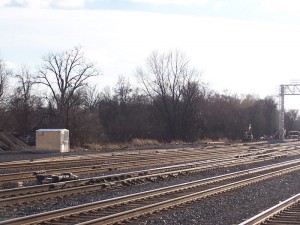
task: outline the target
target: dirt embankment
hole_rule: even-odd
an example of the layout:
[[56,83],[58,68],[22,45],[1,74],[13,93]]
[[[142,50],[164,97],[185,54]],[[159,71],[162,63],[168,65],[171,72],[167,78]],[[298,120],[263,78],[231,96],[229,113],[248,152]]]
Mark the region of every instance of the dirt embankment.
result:
[[0,130],[0,151],[7,151],[18,150],[26,148],[27,146],[24,142],[19,139],[12,134],[3,130]]

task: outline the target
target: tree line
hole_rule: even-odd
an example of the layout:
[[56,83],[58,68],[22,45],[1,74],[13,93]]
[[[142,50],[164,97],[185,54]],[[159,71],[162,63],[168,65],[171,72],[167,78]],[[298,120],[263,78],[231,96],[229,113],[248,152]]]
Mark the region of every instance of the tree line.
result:
[[[144,65],[136,69],[136,77],[139,85],[134,85],[124,76],[120,76],[114,87],[100,90],[91,81],[101,82],[101,72],[95,63],[89,61],[81,48],[75,48],[58,53],[50,53],[42,58],[42,62],[37,71],[33,72],[24,65],[17,72],[10,70],[4,61],[0,59],[0,128],[13,132],[24,137],[34,133],[37,128],[65,128],[70,130],[71,145],[83,145],[87,143],[120,142],[129,142],[135,138],[146,139],[153,139],[167,142],[175,140],[180,140],[188,142],[204,139],[225,139],[235,140],[240,139],[243,133],[251,123],[254,136],[258,138],[264,135],[271,135],[277,130],[277,106],[275,101],[271,96],[262,99],[252,95],[239,96],[228,94],[221,94],[211,90],[207,84],[201,80],[201,74],[196,68],[191,68],[187,56],[181,51],[171,51],[164,53],[152,52],[146,60]],[[288,130],[299,129],[299,116],[297,110],[286,111],[286,126]],[[15,86],[11,88],[13,82]]]

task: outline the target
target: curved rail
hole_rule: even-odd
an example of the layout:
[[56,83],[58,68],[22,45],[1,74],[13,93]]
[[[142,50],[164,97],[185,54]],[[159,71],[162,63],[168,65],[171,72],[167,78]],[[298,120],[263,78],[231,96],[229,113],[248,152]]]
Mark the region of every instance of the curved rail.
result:
[[268,225],[277,224],[299,224],[300,222],[299,217],[300,219],[300,193],[276,205],[245,221],[239,224],[240,225],[254,225],[263,224]]

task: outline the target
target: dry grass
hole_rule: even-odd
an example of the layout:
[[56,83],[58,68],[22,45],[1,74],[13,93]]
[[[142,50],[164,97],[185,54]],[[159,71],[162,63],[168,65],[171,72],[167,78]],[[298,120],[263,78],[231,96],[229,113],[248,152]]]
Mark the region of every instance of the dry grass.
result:
[[85,149],[89,150],[93,150],[110,149],[118,149],[123,148],[121,144],[111,143],[101,143],[103,144],[95,143],[91,143],[87,144],[84,144],[82,147]]
[[[152,146],[158,146],[164,144],[179,145],[183,144],[187,144],[187,143],[181,140],[176,140],[172,141],[169,143],[162,143],[157,140],[153,139],[148,139],[134,138],[131,142],[117,143],[95,143],[85,144],[82,146],[84,149],[91,150],[111,149],[123,149],[131,147],[135,147]],[[229,140],[225,139],[214,140],[206,138],[194,142],[195,144],[198,143],[202,143],[200,144],[206,143],[206,144],[214,142],[226,142]]]
[[144,139],[136,138],[131,141],[132,142],[118,143],[93,143],[85,144],[82,146],[84,149],[91,150],[111,149],[122,149],[130,147],[136,147],[147,146],[151,145],[151,146],[160,144],[159,141],[151,139]]
[[152,139],[144,139],[136,138],[132,140],[131,145],[134,146],[139,146],[137,147],[151,145],[153,146],[154,145],[158,145],[160,144],[159,141]]
[[222,142],[226,143],[230,141],[226,138],[213,139],[209,138],[203,138],[205,139],[200,139],[196,141],[195,142],[195,143],[206,144],[218,142]]

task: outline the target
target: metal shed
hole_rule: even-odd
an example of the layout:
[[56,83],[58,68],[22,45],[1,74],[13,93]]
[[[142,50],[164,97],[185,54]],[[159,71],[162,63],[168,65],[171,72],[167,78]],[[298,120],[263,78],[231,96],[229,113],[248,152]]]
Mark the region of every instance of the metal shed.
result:
[[68,152],[70,151],[69,142],[69,130],[65,129],[40,129],[36,131],[36,149],[39,150],[53,150],[63,152]]

